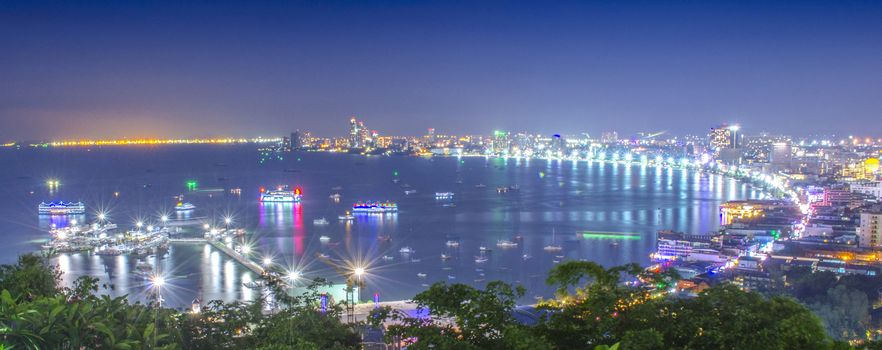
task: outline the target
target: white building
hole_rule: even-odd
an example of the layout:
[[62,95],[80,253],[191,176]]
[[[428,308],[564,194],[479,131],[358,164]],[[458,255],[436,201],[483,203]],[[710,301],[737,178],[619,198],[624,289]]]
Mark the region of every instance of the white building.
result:
[[877,199],[882,199],[882,182],[876,181],[875,182],[871,182],[857,183],[851,184],[850,188],[852,192],[862,193],[873,196]]
[[882,248],[882,212],[878,211],[867,211],[861,213],[861,224],[858,232],[859,240],[859,246],[866,248]]

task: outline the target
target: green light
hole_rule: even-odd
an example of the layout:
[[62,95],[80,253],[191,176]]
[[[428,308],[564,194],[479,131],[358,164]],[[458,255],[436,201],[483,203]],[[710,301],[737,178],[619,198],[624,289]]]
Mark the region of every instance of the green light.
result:
[[399,172],[398,171],[394,171],[393,174],[393,176],[397,176],[395,177],[399,176]]
[[599,231],[593,232],[589,232],[585,231],[587,232],[583,232],[583,238],[588,239],[612,239],[633,240],[637,240],[641,238],[640,234],[633,233],[611,232],[605,232]]
[[195,190],[196,189],[198,185],[197,181],[193,180],[189,180],[186,184],[188,190],[191,191]]

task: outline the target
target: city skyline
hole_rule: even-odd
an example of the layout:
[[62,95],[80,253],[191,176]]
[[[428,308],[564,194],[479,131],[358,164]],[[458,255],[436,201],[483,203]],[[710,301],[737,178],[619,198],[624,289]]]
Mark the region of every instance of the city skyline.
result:
[[543,4],[523,2],[499,4],[412,3],[267,3],[259,5],[231,2],[213,6],[203,4],[131,3],[104,6],[99,2],[44,4],[16,1],[0,5],[0,72],[5,83],[0,88],[0,140],[221,136],[250,137],[281,134],[277,130],[309,130],[317,135],[335,136],[351,116],[370,121],[371,128],[393,135],[419,135],[431,126],[447,134],[485,134],[497,129],[552,133],[669,131],[675,134],[705,134],[709,125],[733,123],[751,126],[750,131],[800,135],[819,133],[858,134],[872,137],[882,134],[876,120],[882,107],[882,79],[879,58],[882,5],[873,3],[732,3],[694,4],[580,3]]

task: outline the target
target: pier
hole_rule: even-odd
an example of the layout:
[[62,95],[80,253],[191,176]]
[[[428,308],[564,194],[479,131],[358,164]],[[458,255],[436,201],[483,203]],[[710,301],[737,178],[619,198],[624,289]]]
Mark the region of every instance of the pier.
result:
[[236,252],[225,245],[221,242],[204,238],[199,238],[196,237],[192,238],[169,238],[169,243],[207,243],[224,253],[238,262],[242,265],[258,275],[262,275],[265,271],[263,267],[252,261],[246,257]]

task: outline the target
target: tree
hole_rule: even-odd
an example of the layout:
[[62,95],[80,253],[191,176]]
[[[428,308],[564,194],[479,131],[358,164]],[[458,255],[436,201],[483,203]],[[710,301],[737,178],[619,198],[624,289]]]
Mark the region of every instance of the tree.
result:
[[858,290],[852,289],[842,285],[839,285],[827,291],[827,298],[823,301],[811,304],[810,307],[823,322],[828,333],[837,339],[847,340],[861,338],[863,334],[868,327],[870,318],[869,311],[870,306],[866,294]]

